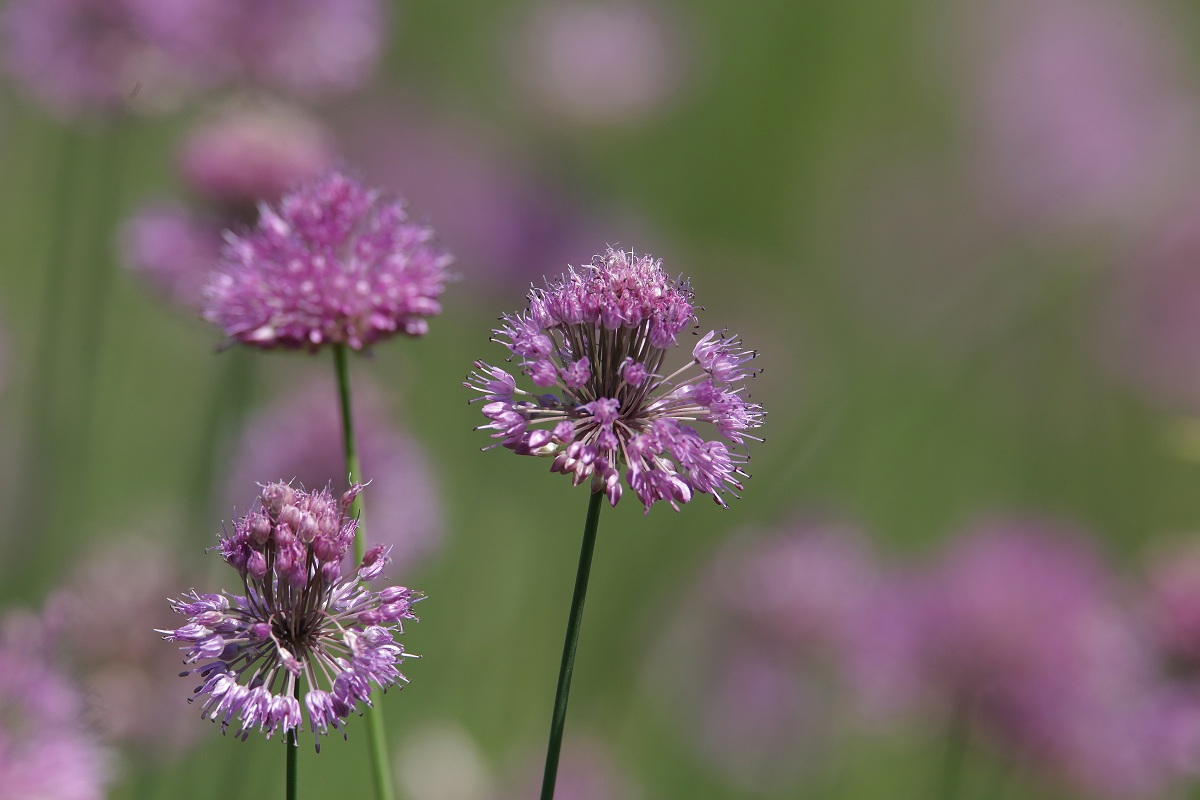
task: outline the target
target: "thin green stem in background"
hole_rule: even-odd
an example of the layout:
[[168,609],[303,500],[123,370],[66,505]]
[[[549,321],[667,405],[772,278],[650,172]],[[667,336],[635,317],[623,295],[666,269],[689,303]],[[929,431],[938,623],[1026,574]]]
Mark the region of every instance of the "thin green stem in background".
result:
[[[29,534],[38,533],[33,526],[46,523],[42,502],[51,495],[52,466],[57,448],[54,433],[54,413],[63,322],[62,306],[68,283],[70,257],[69,248],[76,222],[70,205],[80,171],[80,136],[72,129],[64,128],[59,158],[55,169],[54,186],[46,219],[53,220],[41,304],[38,336],[36,340],[29,398],[30,410],[22,456],[27,468],[18,472],[22,483],[15,496],[22,501],[14,504],[18,515],[13,528]],[[21,574],[18,569],[11,574]]]
[[553,710],[541,796],[541,800],[553,800],[570,687],[595,543],[600,509],[605,496],[603,492],[593,492],[590,498],[568,623]]
[[[298,752],[297,729],[293,727],[289,732],[288,738],[285,746],[287,751],[286,762],[286,779],[285,792],[286,800],[296,800],[297,796],[298,774]],[[293,694],[299,703],[300,697],[300,681],[296,680]]]
[[961,793],[970,722],[969,713],[969,701],[959,700],[952,711],[946,734],[945,749],[938,779],[937,793],[933,796],[939,800],[952,800]]
[[[358,456],[352,416],[347,347],[343,344],[334,344],[333,349],[339,396],[346,470],[348,479],[351,485],[362,477]],[[365,716],[368,733],[368,743],[378,800],[392,800],[395,796],[386,743],[386,735],[381,705],[367,709]],[[362,517],[362,497],[360,493],[353,502],[351,512],[359,521],[354,543],[356,563],[361,562],[364,552],[365,527]]]

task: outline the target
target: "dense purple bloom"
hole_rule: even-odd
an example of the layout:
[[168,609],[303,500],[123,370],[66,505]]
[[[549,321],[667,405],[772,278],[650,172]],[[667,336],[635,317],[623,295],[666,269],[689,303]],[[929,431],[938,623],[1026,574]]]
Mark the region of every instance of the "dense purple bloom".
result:
[[518,388],[512,374],[479,360],[465,385],[479,393],[493,438],[520,455],[553,456],[552,471],[571,475],[575,486],[590,478],[593,492],[603,491],[614,506],[622,496],[620,466],[626,466],[625,479],[647,509],[662,499],[677,509],[697,492],[709,493],[723,506],[722,493],[740,491],[746,457],[717,440],[706,440],[686,422],[699,421],[711,424],[721,436],[739,446],[756,437],[746,432],[762,424],[763,409],[743,397],[742,381],[758,371],[745,366],[757,353],[744,349],[737,337],[712,330],[696,342],[688,363],[668,374],[664,368],[669,350],[676,345],[679,333],[695,319],[692,290],[686,281],[669,279],[655,259],[610,249],[590,264],[530,292],[527,310],[503,316],[504,325],[493,332],[519,360],[523,371],[538,388],[558,387],[560,394],[535,394]]
[[[200,677],[193,700],[203,700],[202,713],[226,729],[236,716],[242,722],[237,734],[244,740],[255,727],[268,736],[300,729],[306,716],[319,750],[320,735],[341,727],[360,702],[371,705],[372,685],[385,689],[408,682],[396,667],[410,657],[394,639],[406,620],[416,620],[411,606],[423,596],[409,589],[393,585],[375,593],[362,584],[380,576],[388,560],[386,547],[371,548],[356,569],[343,571],[342,558],[353,542],[358,521],[346,515],[361,486],[356,485],[338,500],[327,490],[307,492],[279,482],[262,487],[260,508],[235,521],[233,532],[222,535],[217,546],[224,558],[241,576],[246,594],[201,594],[193,590],[173,602],[173,609],[189,619],[178,629],[160,631],[168,641],[180,642],[188,663],[200,664],[184,674]],[[301,678],[305,688],[303,710],[299,698]]]
[[452,257],[434,242],[432,229],[410,221],[400,201],[388,199],[342,173],[333,173],[282,198],[278,210],[263,204],[257,229],[243,234],[230,234],[221,263],[206,289],[205,318],[223,328],[230,340],[261,348],[304,348],[314,351],[326,344],[343,343],[357,350],[399,333],[418,337],[428,331],[427,317],[440,313],[439,298],[449,277],[447,270]]
[[204,121],[190,132],[182,147],[179,159],[182,176],[190,188],[220,207],[238,209],[255,206],[259,201],[274,202],[291,188],[317,179],[333,167],[335,157],[332,136],[317,119],[294,107],[262,103],[251,105],[242,104]]
[[[404,574],[437,546],[441,528],[441,516],[433,472],[426,453],[404,432],[393,425],[386,414],[384,400],[376,384],[356,381],[353,387],[354,416],[359,436],[363,479],[371,485],[372,501],[363,518],[368,545],[382,544],[391,548],[392,568]],[[290,391],[281,400],[248,417],[230,460],[227,496],[229,503],[244,507],[254,496],[247,491],[257,475],[286,474],[304,487],[332,484],[336,491],[347,488],[340,415],[328,382],[318,382]]]
[[4,622],[0,638],[0,794],[16,800],[99,800],[106,796],[105,788],[110,772],[104,751],[83,724],[84,704],[79,691],[50,663],[39,620],[9,617]]

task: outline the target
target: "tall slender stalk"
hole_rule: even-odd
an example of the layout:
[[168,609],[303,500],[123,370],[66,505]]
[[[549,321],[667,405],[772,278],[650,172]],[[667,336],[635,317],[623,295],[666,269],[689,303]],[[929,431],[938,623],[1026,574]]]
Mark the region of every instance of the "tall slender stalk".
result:
[[[285,800],[296,800],[297,796],[298,776],[298,752],[297,729],[293,727],[289,732],[286,747],[287,752],[286,761],[286,771]],[[298,702],[300,698],[300,683],[297,679],[293,693]]]
[[[54,409],[58,387],[63,319],[61,309],[70,271],[70,247],[77,221],[70,208],[80,171],[80,135],[70,128],[63,128],[59,160],[55,167],[50,205],[45,219],[53,220],[41,304],[39,325],[29,397],[29,423],[25,430],[22,459],[27,468],[18,472],[21,483],[15,496],[24,500],[14,505],[18,516],[13,522],[14,530],[43,533],[47,515],[41,510],[53,492],[52,480],[53,464],[58,448],[54,430]],[[19,575],[24,571],[18,567],[10,574]],[[7,554],[11,557],[19,555],[18,551]]]
[[934,797],[940,800],[954,800],[961,792],[970,727],[969,699],[958,699],[951,713],[951,718],[947,726],[945,750],[938,778],[937,790]]
[[[348,480],[352,483],[362,478],[353,425],[347,349],[344,344],[334,344],[333,350],[340,404],[345,463]],[[368,743],[378,800],[393,800],[395,795],[386,743],[386,734],[381,707],[372,707],[366,711],[365,717],[368,733]],[[365,527],[362,517],[362,497],[360,493],[353,502],[351,512],[359,521],[354,544],[356,562],[361,562],[365,551]]]
[[592,492],[585,524],[578,568],[570,610],[552,717],[541,795],[541,800],[553,800],[570,687],[573,671],[597,531],[600,507],[605,496],[603,492]]

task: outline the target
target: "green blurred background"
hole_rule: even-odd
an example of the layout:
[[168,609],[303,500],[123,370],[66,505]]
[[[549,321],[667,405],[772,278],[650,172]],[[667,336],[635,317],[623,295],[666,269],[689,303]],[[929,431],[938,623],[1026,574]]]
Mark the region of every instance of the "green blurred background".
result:
[[[691,275],[705,326],[735,330],[761,354],[752,396],[768,410],[764,444],[754,446],[745,496],[725,511],[701,498],[677,514],[658,506],[645,518],[632,498],[603,515],[566,736],[600,741],[645,797],[923,797],[944,747],[929,730],[846,734],[797,781],[770,788],[739,788],[693,750],[646,669],[673,619],[713,611],[690,603],[697,574],[732,533],[781,525],[800,513],[827,513],[857,521],[887,554],[928,553],[974,514],[1003,509],[1035,510],[1083,522],[1132,571],[1155,539],[1193,529],[1200,514],[1200,479],[1186,403],[1161,400],[1130,371],[1119,296],[1124,271],[1187,194],[1185,167],[1155,187],[1155,200],[1120,222],[1084,203],[1063,213],[1015,214],[993,192],[981,101],[996,24],[983,4],[898,0],[763,0],[750,4],[697,0],[654,8],[672,32],[674,77],[661,99],[631,117],[579,123],[529,102],[511,62],[533,3],[413,0],[393,7],[385,61],[366,90],[315,109],[348,142],[376,113],[428,116],[485,139],[510,167],[596,223],[570,259],[579,264],[610,242],[663,257],[668,273]],[[1,597],[5,606],[37,607],[94,541],[144,530],[148,517],[173,520],[150,528],[206,569],[218,560],[202,551],[231,512],[215,497],[199,508],[193,495],[211,448],[227,453],[232,423],[211,420],[226,361],[242,359],[247,408],[260,408],[307,376],[334,381],[329,355],[217,352],[218,332],[156,296],[121,266],[116,234],[121,221],[151,197],[185,197],[173,160],[180,138],[207,110],[201,102],[166,115],[63,125],[6,83],[0,90],[0,323],[7,335],[2,407],[4,531]],[[479,277],[487,265],[463,263],[427,338],[384,342],[351,368],[385,387],[391,418],[420,441],[434,463],[444,522],[441,548],[403,580],[430,596],[403,640],[424,658],[405,669],[413,684],[382,699],[399,765],[415,744],[451,735],[499,781],[536,763],[543,746],[587,496],[540,462],[490,450],[462,381],[473,360],[501,357],[488,334],[499,313],[519,308],[531,277],[567,266],[549,255],[522,275]],[[197,718],[202,743],[174,762],[152,768],[129,761],[112,797],[248,797],[281,788],[279,743],[223,738]],[[345,796],[348,779],[366,786],[362,725],[352,720],[349,739],[301,756],[304,796]],[[1144,1],[1179,54],[1165,80],[1182,92],[1195,82],[1196,18],[1188,6]],[[49,334],[59,342],[49,405],[32,409],[39,343]],[[56,200],[55,178],[70,147],[78,160],[65,206]],[[35,458],[25,447],[37,418],[49,427],[49,449]],[[68,278],[47,293],[49,263],[59,256],[68,264]],[[407,147],[402,125],[392,135],[385,125],[374,135],[385,149]],[[51,493],[30,492],[31,459],[39,461]],[[97,626],[121,626],[97,597]],[[371,167],[347,151],[346,162],[371,183]],[[431,783],[422,800],[458,797]],[[398,184],[419,216],[423,197]],[[1007,796],[1037,796],[1033,782]]]

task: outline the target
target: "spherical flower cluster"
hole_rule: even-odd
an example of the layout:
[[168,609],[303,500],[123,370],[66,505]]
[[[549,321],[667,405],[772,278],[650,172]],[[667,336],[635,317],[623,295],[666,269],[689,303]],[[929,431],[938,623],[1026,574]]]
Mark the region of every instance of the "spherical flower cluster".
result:
[[721,493],[740,490],[746,456],[715,440],[707,440],[686,422],[709,422],[723,438],[740,446],[755,437],[746,432],[761,425],[764,410],[744,397],[743,379],[757,372],[745,366],[757,353],[743,349],[737,337],[710,331],[696,342],[689,363],[668,374],[663,368],[669,351],[696,316],[688,282],[668,279],[658,259],[610,249],[587,265],[530,292],[527,310],[502,317],[504,325],[493,332],[519,359],[523,371],[537,387],[558,387],[560,394],[534,394],[518,388],[511,373],[478,360],[465,386],[479,393],[493,438],[518,454],[553,456],[552,471],[571,475],[575,486],[591,478],[593,492],[603,491],[614,506],[622,495],[619,467],[626,466],[625,479],[648,511],[655,502],[665,500],[675,508],[691,500],[695,492],[710,493],[719,504],[726,505]]
[[230,234],[220,264],[205,290],[205,319],[222,327],[230,340],[261,348],[305,348],[314,351],[324,344],[343,343],[357,350],[398,333],[419,337],[428,331],[427,317],[441,312],[438,300],[449,277],[450,255],[434,242],[431,228],[410,221],[400,201],[387,199],[348,176],[336,172],[284,196],[277,210],[263,204],[257,229],[241,235]]
[[416,620],[411,607],[423,595],[396,585],[375,593],[360,584],[378,577],[388,561],[386,547],[371,548],[356,569],[342,572],[341,559],[354,540],[357,522],[346,515],[361,486],[355,485],[338,500],[327,490],[304,492],[281,482],[263,486],[260,507],[235,522],[233,533],[220,537],[218,547],[225,560],[240,574],[247,594],[199,594],[195,590],[172,602],[175,611],[188,617],[188,623],[178,629],[160,631],[166,640],[181,643],[187,662],[200,664],[183,675],[197,675],[204,680],[195,690],[193,701],[203,699],[203,714],[226,728],[236,716],[242,722],[237,734],[244,740],[252,729],[284,735],[301,727],[300,680],[304,681],[308,728],[318,740],[331,726],[339,729],[360,702],[371,705],[372,684],[381,688],[408,683],[396,666],[411,657],[394,639],[406,620]]

